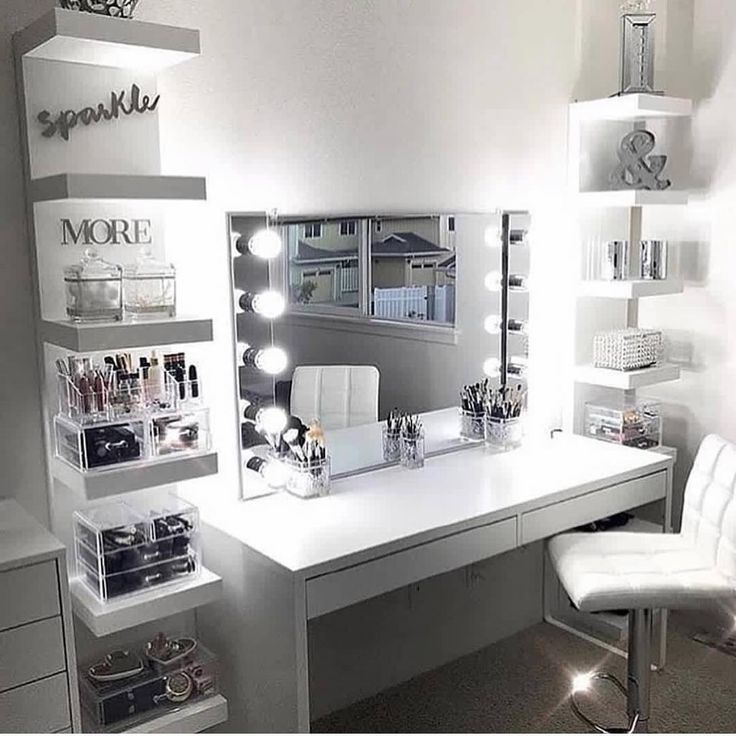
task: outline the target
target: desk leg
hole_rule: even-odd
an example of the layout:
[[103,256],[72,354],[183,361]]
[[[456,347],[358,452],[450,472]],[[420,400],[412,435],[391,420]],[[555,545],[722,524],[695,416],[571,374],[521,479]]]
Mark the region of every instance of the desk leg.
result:
[[295,640],[297,707],[298,729],[299,733],[308,733],[310,729],[309,676],[308,649],[308,629],[306,605],[306,585],[304,579],[297,577],[295,581],[295,593],[294,597],[295,609]]

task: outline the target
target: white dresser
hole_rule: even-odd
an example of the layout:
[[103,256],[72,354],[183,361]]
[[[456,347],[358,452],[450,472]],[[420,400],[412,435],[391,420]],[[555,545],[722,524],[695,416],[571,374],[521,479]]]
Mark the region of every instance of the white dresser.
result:
[[64,546],[14,501],[4,499],[0,504],[0,732],[71,732],[80,730],[78,695],[71,609],[67,578]]

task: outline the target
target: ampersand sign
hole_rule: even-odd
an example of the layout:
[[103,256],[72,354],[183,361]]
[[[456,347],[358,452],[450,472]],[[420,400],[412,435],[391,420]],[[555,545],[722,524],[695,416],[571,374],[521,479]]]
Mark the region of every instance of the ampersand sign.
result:
[[612,173],[610,178],[612,183],[620,188],[655,190],[663,190],[671,187],[671,181],[667,179],[659,179],[667,160],[667,155],[649,155],[655,146],[655,135],[648,130],[635,130],[625,136],[619,145],[618,156],[620,163]]

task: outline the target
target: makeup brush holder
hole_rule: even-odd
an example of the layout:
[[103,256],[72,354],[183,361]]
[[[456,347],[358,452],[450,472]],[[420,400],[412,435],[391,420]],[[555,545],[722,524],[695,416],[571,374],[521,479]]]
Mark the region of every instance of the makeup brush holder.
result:
[[401,436],[400,432],[389,431],[385,425],[382,429],[382,441],[383,459],[387,462],[399,462],[401,458]]
[[474,441],[483,441],[485,436],[485,412],[476,412],[460,409],[460,437],[465,440]]
[[330,490],[330,474],[331,470],[329,454],[322,461],[300,461],[289,459],[284,461],[288,469],[286,488],[289,493],[304,499],[327,496]]
[[523,437],[523,417],[517,417],[505,419],[497,417],[486,416],[485,427],[485,440],[487,446],[505,451],[517,448],[521,445]]
[[402,466],[409,469],[416,469],[424,467],[425,449],[425,441],[424,430],[414,435],[408,435],[402,434],[400,438],[400,461]]

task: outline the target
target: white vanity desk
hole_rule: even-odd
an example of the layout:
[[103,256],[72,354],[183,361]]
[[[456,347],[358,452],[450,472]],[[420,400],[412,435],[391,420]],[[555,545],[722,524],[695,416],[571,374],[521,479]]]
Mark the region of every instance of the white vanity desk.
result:
[[660,454],[624,448],[576,436],[559,435],[504,454],[492,454],[479,447],[427,459],[424,469],[410,471],[397,466],[335,481],[329,497],[305,501],[282,494],[204,511],[206,563],[225,579],[225,600],[201,620],[203,638],[224,655],[224,685],[234,706],[230,726],[237,730],[309,730],[307,620],[417,581],[477,562],[607,515],[666,498],[666,518],[670,519],[672,459]]

